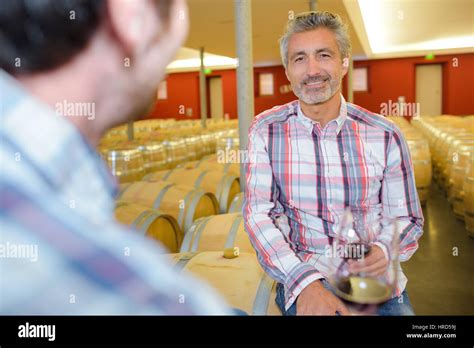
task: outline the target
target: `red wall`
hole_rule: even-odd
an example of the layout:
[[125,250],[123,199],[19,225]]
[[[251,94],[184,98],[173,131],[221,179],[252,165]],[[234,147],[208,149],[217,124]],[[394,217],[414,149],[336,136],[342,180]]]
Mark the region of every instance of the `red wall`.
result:
[[[199,72],[189,72],[187,73],[179,73],[169,74],[166,79],[167,80],[168,100],[157,100],[152,110],[148,116],[150,118],[175,118],[179,120],[186,119],[200,119]],[[237,118],[236,83],[236,77],[235,70],[217,70],[205,76],[208,77],[220,76],[222,78],[224,105],[224,114],[228,113],[231,118]],[[185,114],[180,113],[180,106],[183,105],[185,109],[192,108],[192,116],[190,117]]]
[[[258,114],[262,112],[275,106],[284,104],[296,99],[296,97],[293,92],[285,93],[280,90],[282,86],[289,85],[289,81],[286,77],[285,72],[283,66],[273,66],[271,67],[262,67],[254,69],[254,79],[255,101],[255,114]],[[262,73],[273,73],[274,77],[274,95],[264,96],[259,96],[259,82],[258,75]]]
[[[354,92],[354,102],[359,105],[369,110],[379,113],[381,108],[381,103],[396,102],[399,96],[405,96],[405,102],[414,102],[416,87],[415,69],[417,64],[443,63],[443,113],[457,115],[474,115],[474,89],[469,85],[474,79],[474,54],[436,56],[433,60],[428,61],[421,57],[371,60],[354,62],[354,67],[368,67],[369,92]],[[168,100],[157,101],[149,117],[158,118],[197,119],[200,117],[199,82],[198,72],[169,74],[167,78]],[[255,98],[255,115],[276,105],[281,105],[297,98],[291,93],[281,93],[280,88],[288,83],[282,66],[254,68]],[[224,101],[224,113],[228,113],[231,118],[237,118],[236,76],[235,70],[216,70],[206,77],[218,76],[222,77]],[[258,73],[270,72],[274,74],[275,95],[271,96],[258,96]],[[186,108],[192,108],[193,112],[192,118],[179,113],[181,104]],[[347,78],[343,79],[343,95],[347,96]],[[453,65],[453,58],[457,58],[457,67]]]
[[[437,56],[432,60],[426,60],[422,57],[387,59],[360,61],[354,62],[354,67],[368,67],[369,81],[369,92],[354,92],[354,103],[374,112],[380,112],[380,103],[386,103],[390,100],[397,102],[399,96],[405,96],[405,102],[415,102],[416,94],[416,64],[443,64],[443,95],[442,110],[443,114],[463,115],[474,114],[474,92],[470,85],[474,78],[474,54],[462,54],[458,55],[449,55]],[[453,65],[453,58],[457,58],[457,67]]]
[[166,79],[167,83],[167,100],[157,100],[152,111],[149,115],[150,118],[165,118],[188,119],[186,115],[180,113],[180,106],[182,105],[186,108],[193,108],[193,118],[199,118],[199,81],[196,73],[192,72],[190,73],[169,74]]

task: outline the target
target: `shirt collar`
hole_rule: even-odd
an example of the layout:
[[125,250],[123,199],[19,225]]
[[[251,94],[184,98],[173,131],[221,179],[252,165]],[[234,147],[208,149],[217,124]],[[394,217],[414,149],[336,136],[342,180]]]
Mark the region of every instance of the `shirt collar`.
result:
[[[341,93],[340,97],[341,99],[341,105],[338,117],[330,121],[326,126],[328,126],[333,122],[335,122],[337,126],[336,129],[336,134],[338,135],[343,126],[345,121],[347,118],[347,104],[344,98]],[[299,101],[297,107],[297,117],[305,126],[311,133],[314,125],[319,122],[314,121],[305,115],[302,110]]]

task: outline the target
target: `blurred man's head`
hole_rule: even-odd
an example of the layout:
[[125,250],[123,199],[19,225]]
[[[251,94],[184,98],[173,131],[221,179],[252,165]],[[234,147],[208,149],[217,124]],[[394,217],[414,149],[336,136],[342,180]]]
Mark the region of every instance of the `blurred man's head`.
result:
[[14,76],[35,95],[52,106],[63,101],[96,103],[97,116],[92,120],[70,118],[86,136],[90,133],[102,132],[110,127],[142,116],[153,101],[159,81],[163,78],[167,64],[171,61],[186,37],[189,24],[185,0],[1,0],[0,5],[0,67]]
[[280,51],[284,67],[294,93],[304,103],[312,105],[326,102],[339,91],[343,76],[347,73],[349,62],[351,46],[346,27],[338,15],[334,15],[328,12],[308,12],[299,14],[288,22],[286,30],[280,41]]

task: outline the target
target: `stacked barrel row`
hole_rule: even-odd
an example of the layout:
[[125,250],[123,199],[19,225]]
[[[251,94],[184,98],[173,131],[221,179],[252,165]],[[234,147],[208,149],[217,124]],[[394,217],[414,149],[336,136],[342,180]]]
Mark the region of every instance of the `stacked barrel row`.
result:
[[[144,235],[162,242],[169,252],[200,251],[202,242],[205,250],[208,245],[215,245],[219,244],[213,235],[213,230],[227,242],[221,244],[222,249],[236,246],[245,251],[253,250],[244,231],[241,214],[243,202],[243,193],[239,192],[239,181],[234,178],[221,174],[223,179],[217,184],[217,188],[210,186],[219,173],[213,172],[203,172],[208,178],[206,183],[199,187],[179,183],[183,178],[182,174],[188,170],[179,171],[170,181],[161,181],[154,177],[148,179],[151,181],[139,181],[121,186],[121,190],[118,196],[115,210],[117,219],[121,222],[136,228]],[[232,244],[236,241],[246,240],[246,243]],[[217,198],[224,198],[226,203],[221,202]],[[227,223],[231,224],[232,228],[227,228]]]
[[[280,315],[279,311],[274,301],[277,284],[263,272],[245,229],[242,214],[243,194],[240,190],[240,166],[236,157],[239,144],[237,131],[228,124],[226,130],[222,123],[208,124],[214,131],[207,131],[214,140],[211,155],[206,151],[195,155],[188,145],[182,153],[183,157],[179,160],[169,154],[169,142],[173,141],[175,146],[185,138],[203,136],[194,128],[195,123],[187,121],[187,126],[177,126],[173,123],[167,124],[165,129],[171,124],[182,138],[175,136],[170,140],[166,139],[158,126],[142,125],[135,128],[136,141],[119,140],[118,134],[125,135],[124,131],[113,134],[115,143],[107,149],[108,163],[121,182],[116,208],[116,216],[119,221],[133,227],[145,236],[158,240],[169,254],[163,255],[174,263],[176,270],[186,270],[212,285],[227,301],[231,307],[238,308],[250,314],[263,315]],[[128,167],[122,165],[123,173],[118,172],[119,161],[127,162]],[[207,147],[201,143],[197,150]],[[137,172],[132,170],[141,167]]]
[[[133,122],[134,137],[140,139],[159,141],[166,140],[177,136],[181,137],[204,134],[207,132],[215,132],[224,131],[237,128],[237,120],[220,121],[212,120],[207,120],[206,124],[206,128],[202,128],[201,120],[177,121],[173,119],[148,119]],[[126,139],[128,130],[128,125],[124,124],[108,131],[103,140],[113,141],[116,140],[118,141]]]
[[421,205],[425,205],[428,198],[429,189],[432,179],[432,166],[430,152],[430,147],[427,138],[418,131],[403,117],[397,117],[393,116],[388,118],[393,122],[398,125],[404,136],[407,142],[409,149],[414,169],[416,185]]
[[412,121],[413,126],[421,133],[425,135],[429,142],[432,150],[433,174],[434,180],[445,192],[456,216],[465,221],[467,230],[474,236],[474,116],[459,117],[455,116],[444,115],[432,117],[421,117]]
[[220,148],[230,140],[235,139],[236,133],[233,129],[235,122],[231,121],[210,123],[208,128],[203,130],[199,124],[190,121],[174,122],[160,122],[163,120],[146,120],[134,123],[134,140],[127,140],[127,126],[115,128],[108,132],[102,139],[98,147],[99,152],[107,162],[112,172],[121,183],[137,181],[147,174],[155,171],[175,168],[177,166],[192,161],[200,160],[204,156],[215,153],[216,148]]
[[[195,122],[188,121],[180,122],[161,122],[161,120],[148,120],[134,123],[135,132],[140,135],[136,141],[117,140],[121,133],[115,128],[111,133],[115,143],[108,143],[104,139],[98,148],[105,152],[108,164],[113,174],[120,180],[120,191],[117,197],[117,217],[119,221],[139,228],[143,233],[161,241],[170,252],[179,252],[186,231],[200,218],[228,212],[236,195],[240,193],[240,186],[238,164],[230,166],[224,163],[218,163],[216,155],[203,156],[202,151],[197,157],[190,146],[182,148],[183,161],[175,162],[169,160],[169,151],[166,147],[166,143],[183,143],[183,139],[177,137],[161,142],[149,139],[154,131],[171,126],[184,135],[189,128],[194,133]],[[214,127],[222,128],[215,132],[217,140],[229,133],[234,138],[236,134],[231,122],[214,123]],[[162,231],[158,234],[155,221],[159,221]],[[215,154],[217,141],[210,150]],[[230,129],[223,130],[224,125]],[[199,145],[195,150],[203,148]]]

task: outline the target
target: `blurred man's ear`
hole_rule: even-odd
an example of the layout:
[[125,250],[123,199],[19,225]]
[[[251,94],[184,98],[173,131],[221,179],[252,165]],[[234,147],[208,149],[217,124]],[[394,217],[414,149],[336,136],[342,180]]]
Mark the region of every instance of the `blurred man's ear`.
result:
[[[110,25],[114,36],[122,47],[126,54],[133,56],[134,51],[140,48],[144,43],[144,36],[148,36],[145,33],[150,31],[152,23],[148,23],[147,19],[151,13],[158,13],[155,11],[150,11],[151,2],[142,0],[110,0],[107,2]],[[158,18],[155,22],[158,22]]]

